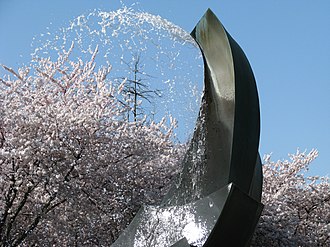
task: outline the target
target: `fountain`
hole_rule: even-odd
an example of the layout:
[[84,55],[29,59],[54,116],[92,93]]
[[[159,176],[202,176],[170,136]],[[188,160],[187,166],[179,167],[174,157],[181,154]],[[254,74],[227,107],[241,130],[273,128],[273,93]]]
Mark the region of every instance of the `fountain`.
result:
[[182,172],[176,177],[172,187],[159,206],[143,206],[131,223],[112,246],[116,247],[169,246],[175,247],[194,246],[218,246],[222,244],[229,246],[248,246],[261,213],[263,206],[260,201],[262,189],[262,174],[261,163],[258,151],[260,127],[259,106],[258,96],[254,77],[250,65],[241,48],[228,33],[211,10],[208,9],[191,34],[198,44],[202,52],[204,60],[204,93],[193,137],[184,159]]
[[[123,5],[120,9],[112,11],[95,10],[81,15],[71,20],[69,24],[57,30],[49,28],[39,36],[35,37],[32,43],[33,51],[32,55],[34,60],[44,57],[57,57],[57,54],[68,50],[73,42],[74,48],[70,58],[88,61],[97,46],[99,51],[96,57],[97,66],[111,65],[111,72],[108,77],[113,85],[118,86],[122,83],[124,78],[134,80],[134,65],[138,65],[138,79],[142,81],[149,91],[158,93],[149,95],[150,102],[143,100],[140,107],[144,110],[140,117],[148,116],[151,121],[160,122],[164,116],[168,120],[170,116],[175,119],[178,124],[175,130],[175,142],[186,143],[191,137],[198,114],[203,87],[202,81],[203,69],[202,56],[195,41],[185,30],[161,17],[129,7]],[[178,104],[183,110],[177,111]],[[135,63],[138,58],[140,63]]]

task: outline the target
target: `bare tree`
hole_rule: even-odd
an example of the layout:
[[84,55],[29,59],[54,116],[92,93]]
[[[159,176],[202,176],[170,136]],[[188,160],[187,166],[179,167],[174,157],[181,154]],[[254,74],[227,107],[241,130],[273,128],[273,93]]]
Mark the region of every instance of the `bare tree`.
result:
[[138,120],[138,116],[145,115],[144,109],[145,103],[152,104],[153,97],[161,97],[161,91],[158,89],[151,89],[151,88],[147,81],[154,78],[150,75],[145,72],[145,65],[141,61],[141,54],[137,54],[132,56],[132,62],[124,62],[128,67],[130,78],[127,78],[127,82],[123,90],[126,95],[129,108],[127,114],[127,118],[130,122],[130,115],[134,116],[133,117],[133,121],[135,122]]

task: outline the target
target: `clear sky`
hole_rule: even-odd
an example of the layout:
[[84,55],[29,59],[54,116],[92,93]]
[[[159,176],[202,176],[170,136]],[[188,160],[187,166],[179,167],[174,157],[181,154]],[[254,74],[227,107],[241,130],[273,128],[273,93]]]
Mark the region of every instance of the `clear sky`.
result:
[[[265,0],[216,0],[140,0],[139,4],[134,8],[143,10],[167,19],[190,32],[207,9],[211,8],[221,21],[228,31],[244,50],[252,66],[257,82],[259,93],[261,109],[261,130],[260,151],[261,155],[273,153],[273,159],[286,159],[288,153],[294,153],[297,149],[309,151],[313,148],[319,149],[319,158],[311,165],[311,174],[316,175],[330,175],[330,13],[330,0],[303,1]],[[93,9],[110,10],[115,10],[121,7],[119,0],[0,0],[0,63],[16,68],[18,64],[27,63],[30,59],[32,37],[44,32],[51,22],[54,29],[67,25],[70,20]],[[125,5],[129,6],[136,1],[124,1]]]

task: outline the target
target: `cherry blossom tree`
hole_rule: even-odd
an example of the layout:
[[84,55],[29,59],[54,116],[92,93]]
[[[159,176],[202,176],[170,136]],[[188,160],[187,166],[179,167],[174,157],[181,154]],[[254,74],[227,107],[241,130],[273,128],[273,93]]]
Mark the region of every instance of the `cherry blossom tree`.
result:
[[270,156],[266,156],[263,168],[264,175],[263,200],[265,207],[254,237],[252,246],[330,246],[330,192],[329,177],[308,176],[304,174],[308,169],[310,163],[317,157],[318,153],[315,149],[308,153],[296,151],[297,153],[290,155],[290,160],[280,161],[275,162],[271,161]]
[[2,66],[12,75],[0,80],[0,241],[2,246],[109,246],[130,221],[142,203],[152,204],[161,199],[169,180],[177,170],[177,161],[181,156],[182,148],[174,145],[173,140],[174,119],[164,119],[158,123],[152,122],[146,124],[143,120],[132,123],[125,121],[126,107],[118,99],[122,97],[125,81],[119,85],[114,85],[107,77],[111,70],[111,66],[97,67],[95,60],[98,50],[96,48],[89,61],[85,62],[78,58],[70,60],[70,55],[74,48],[73,44],[70,49],[63,52],[55,62],[48,58],[41,58],[32,66],[15,70]]
[[[178,164],[183,156],[185,147],[173,143],[173,130],[176,124],[174,119],[164,119],[158,123],[141,120],[134,122],[126,122],[127,104],[120,99],[124,98],[125,79],[120,85],[116,85],[107,78],[112,66],[96,67],[97,47],[91,55],[91,59],[86,62],[78,58],[71,60],[74,46],[68,50],[63,52],[55,62],[48,58],[41,58],[32,66],[18,69],[17,72],[7,67],[3,66],[12,75],[0,80],[0,246],[110,246],[132,219],[142,204],[154,204],[161,200],[173,176],[180,168]],[[303,174],[318,154],[315,149],[308,153],[301,152],[291,155],[289,161],[272,161],[267,155],[263,166],[264,172],[263,202],[265,206],[251,246],[330,246],[330,197],[329,179],[325,177],[309,177]]]

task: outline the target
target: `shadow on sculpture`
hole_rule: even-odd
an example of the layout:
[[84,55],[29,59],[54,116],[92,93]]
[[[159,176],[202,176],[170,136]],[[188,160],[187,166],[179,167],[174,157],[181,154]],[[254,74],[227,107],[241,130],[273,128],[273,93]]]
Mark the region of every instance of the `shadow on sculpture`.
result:
[[204,61],[204,92],[199,115],[192,140],[183,161],[183,170],[175,179],[172,187],[159,206],[143,206],[128,227],[112,246],[132,246],[136,247],[153,246],[170,246],[174,247],[195,246],[218,246],[222,244],[229,246],[248,246],[261,213],[263,207],[260,202],[262,189],[262,169],[258,151],[260,127],[258,94],[252,70],[246,57],[240,47],[226,31],[212,11],[208,10],[196,26],[191,35],[197,42],[202,52]]

